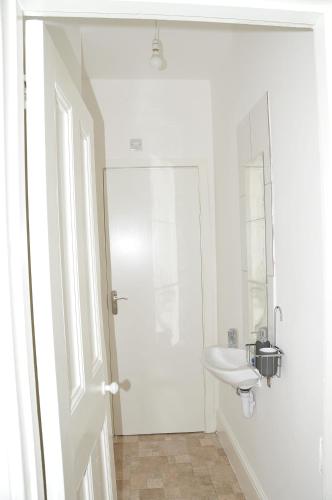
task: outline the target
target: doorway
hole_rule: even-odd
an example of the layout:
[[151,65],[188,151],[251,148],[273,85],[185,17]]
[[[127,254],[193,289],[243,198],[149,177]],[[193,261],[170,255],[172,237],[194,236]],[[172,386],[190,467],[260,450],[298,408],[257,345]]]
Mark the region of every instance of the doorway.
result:
[[112,288],[125,297],[116,297],[108,290],[114,316],[115,332],[111,348],[113,355],[113,378],[119,380],[121,391],[113,398],[114,426],[116,435],[154,434],[203,431],[205,427],[204,410],[204,375],[200,360],[204,342],[203,322],[200,208],[198,167],[108,168],[105,173],[105,204],[111,264]]

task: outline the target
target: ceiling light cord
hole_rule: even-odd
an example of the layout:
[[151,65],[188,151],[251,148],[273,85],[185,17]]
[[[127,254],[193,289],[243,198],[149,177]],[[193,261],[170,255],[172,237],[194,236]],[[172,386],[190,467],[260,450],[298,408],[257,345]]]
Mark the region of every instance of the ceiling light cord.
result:
[[159,24],[157,20],[155,20],[155,39],[159,40]]
[[161,44],[159,37],[159,24],[157,20],[155,20],[154,27],[155,28],[154,33],[154,38],[152,42],[152,55],[150,59],[150,64],[154,69],[159,70],[165,69],[165,62],[162,55]]

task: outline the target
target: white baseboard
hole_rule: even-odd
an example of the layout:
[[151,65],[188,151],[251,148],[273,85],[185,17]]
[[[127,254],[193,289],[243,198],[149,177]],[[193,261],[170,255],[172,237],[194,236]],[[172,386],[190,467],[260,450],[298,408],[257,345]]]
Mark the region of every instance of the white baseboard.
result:
[[246,500],[269,500],[263,489],[257,477],[233,432],[221,410],[219,408],[217,415],[217,433],[219,440],[225,451],[238,480],[243,493],[245,496]]

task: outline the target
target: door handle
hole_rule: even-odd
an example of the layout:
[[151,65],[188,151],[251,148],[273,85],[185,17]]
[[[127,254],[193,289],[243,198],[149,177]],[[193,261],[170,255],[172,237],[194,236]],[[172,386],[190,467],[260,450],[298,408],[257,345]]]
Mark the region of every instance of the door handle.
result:
[[117,394],[119,390],[119,386],[117,382],[113,382],[110,384],[106,384],[104,381],[102,384],[102,394],[105,395],[107,394],[105,393],[109,393],[113,395]]
[[123,300],[128,300],[128,297],[118,297],[117,292],[117,290],[112,290],[111,294],[112,306],[112,311],[113,315],[117,315],[118,313],[118,301]]

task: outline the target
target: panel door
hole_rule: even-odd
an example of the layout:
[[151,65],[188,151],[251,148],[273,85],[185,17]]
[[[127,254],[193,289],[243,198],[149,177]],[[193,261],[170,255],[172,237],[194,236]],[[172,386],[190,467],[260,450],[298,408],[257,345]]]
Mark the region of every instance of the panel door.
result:
[[32,292],[37,364],[47,495],[48,499],[82,499],[108,500],[116,497],[114,486],[114,468],[109,395],[103,388],[108,381],[101,306],[98,237],[96,215],[96,201],[93,146],[93,122],[54,45],[42,21],[28,21],[26,27],[27,130],[28,186]]
[[119,434],[145,434],[204,431],[204,379],[201,358],[203,345],[199,186],[198,181],[198,169],[194,167],[159,168],[130,168],[108,169],[105,179],[113,289],[117,290],[119,296],[126,296],[128,300],[118,301],[118,313],[115,317],[115,337],[114,342],[117,361],[117,377],[123,388],[120,394],[114,397],[114,410],[115,432]]

